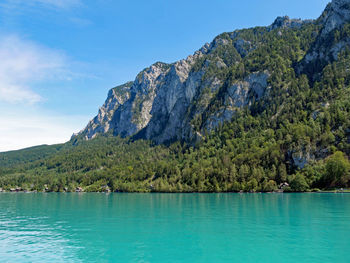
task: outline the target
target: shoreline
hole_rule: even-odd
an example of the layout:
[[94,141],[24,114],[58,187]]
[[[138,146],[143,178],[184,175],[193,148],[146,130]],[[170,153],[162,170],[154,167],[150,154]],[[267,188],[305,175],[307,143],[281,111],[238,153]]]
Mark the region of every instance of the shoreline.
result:
[[91,194],[89,193],[98,194],[350,194],[350,190],[347,190],[343,191],[322,191],[312,192],[314,191],[304,192],[82,192],[58,192],[36,191],[0,191],[0,194],[54,194],[52,193],[58,194],[56,193],[63,194]]

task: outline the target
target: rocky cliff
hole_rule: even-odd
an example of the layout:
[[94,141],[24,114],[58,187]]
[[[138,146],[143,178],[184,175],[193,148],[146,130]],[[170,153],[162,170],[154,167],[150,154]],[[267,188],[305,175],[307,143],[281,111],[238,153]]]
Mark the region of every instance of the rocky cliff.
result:
[[350,0],[334,0],[328,4],[325,10],[316,23],[320,25],[322,29],[321,30],[312,46],[298,66],[297,71],[299,74],[306,73],[314,80],[318,79],[323,68],[329,63],[337,60],[339,53],[349,46],[350,42],[350,37],[344,31],[344,27],[346,27],[350,21]]
[[87,127],[79,133],[84,135],[84,138],[89,140],[95,138],[99,134],[108,132],[115,127],[115,123],[113,121],[113,117],[115,113],[130,97],[130,89],[134,82],[129,82],[125,84],[114,88],[109,91],[106,101],[103,105],[99,110],[98,115],[88,123]]
[[[88,140],[99,134],[110,133],[124,137],[130,136],[152,140],[157,143],[163,143],[177,140],[196,141],[226,121],[230,120],[237,111],[251,106],[253,102],[268,99],[270,90],[269,79],[272,73],[268,66],[261,64],[254,66],[250,56],[263,45],[273,36],[283,37],[286,32],[292,31],[296,34],[302,30],[304,34],[308,34],[311,42],[311,47],[301,47],[300,52],[301,59],[296,58],[294,69],[297,74],[310,74],[314,79],[327,63],[336,60],[339,53],[350,45],[350,36],[337,38],[334,32],[341,30],[350,23],[350,0],[333,0],[327,7],[319,19],[315,21],[309,20],[304,21],[287,17],[278,17],[272,25],[267,27],[259,27],[248,30],[238,30],[220,35],[187,58],[171,64],[158,62],[140,72],[134,81],[115,88],[111,90],[105,103],[100,109],[98,114],[79,135]],[[249,71],[246,65],[250,65]]]

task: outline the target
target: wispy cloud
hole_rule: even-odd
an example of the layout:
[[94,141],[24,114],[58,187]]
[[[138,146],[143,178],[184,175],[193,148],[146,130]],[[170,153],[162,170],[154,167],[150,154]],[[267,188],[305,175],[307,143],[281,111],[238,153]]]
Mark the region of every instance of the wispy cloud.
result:
[[91,21],[87,19],[77,17],[73,17],[68,20],[75,25],[80,27],[84,27],[89,26],[93,24],[92,21]]
[[68,8],[78,6],[79,6],[83,3],[79,0],[25,0],[23,1],[29,2],[38,3],[46,5],[49,5],[61,8]]
[[0,19],[2,23],[15,24],[20,23],[22,17],[26,17],[30,16],[34,19],[46,23],[50,21],[54,21],[62,25],[66,25],[67,24],[78,27],[86,27],[91,25],[94,23],[84,16],[84,10],[88,7],[83,2],[83,0],[0,0]]
[[67,59],[63,53],[46,48],[34,43],[12,35],[13,36],[0,37],[0,101],[14,103],[28,103],[32,104],[42,100],[41,96],[34,91],[32,85],[41,81],[66,77],[65,75],[69,74],[66,67]]
[[[14,150],[40,144],[49,144],[62,143],[68,140],[73,132],[79,131],[88,121],[89,117],[85,116],[79,116],[74,113],[61,113],[56,107],[49,111],[47,103],[37,103],[43,101],[52,101],[52,97],[46,98],[40,94],[49,94],[50,83],[70,83],[75,80],[85,80],[95,77],[88,74],[79,73],[80,68],[89,67],[83,63],[76,62],[70,59],[63,53],[59,51],[50,49],[36,43],[19,37],[15,35],[9,36],[0,36],[0,112],[4,112],[0,116],[0,151]],[[44,86],[48,88],[44,91],[38,92],[37,86]]]
[[34,7],[39,5],[44,7],[55,8],[66,9],[75,7],[82,6],[82,1],[80,0],[3,0],[1,4],[0,2],[0,7],[8,9],[20,8],[21,9],[29,7]]
[[88,121],[88,117],[71,115],[70,116],[53,114],[48,115],[42,112],[26,108],[14,109],[11,111],[7,110],[7,114],[1,116],[0,135],[0,152],[19,149],[36,145],[62,143],[68,141],[73,132],[81,129]]

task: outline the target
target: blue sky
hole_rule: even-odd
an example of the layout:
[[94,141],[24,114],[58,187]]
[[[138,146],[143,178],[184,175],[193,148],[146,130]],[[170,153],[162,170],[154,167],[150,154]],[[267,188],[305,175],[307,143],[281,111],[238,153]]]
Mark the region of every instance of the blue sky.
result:
[[73,132],[80,131],[97,112],[99,106],[103,104],[109,89],[128,80],[133,80],[139,71],[157,61],[172,62],[186,57],[211,40],[220,33],[237,29],[271,24],[277,16],[286,15],[295,18],[318,18],[329,0],[247,0],[243,1],[229,0],[180,0],[174,1],[158,0],[0,0],[0,151],[12,150],[39,144],[53,144],[67,141]]

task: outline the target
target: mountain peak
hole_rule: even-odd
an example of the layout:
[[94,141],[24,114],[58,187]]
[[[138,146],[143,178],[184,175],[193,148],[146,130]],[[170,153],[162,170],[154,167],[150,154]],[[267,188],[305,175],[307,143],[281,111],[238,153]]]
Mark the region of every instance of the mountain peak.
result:
[[321,17],[321,21],[324,25],[323,31],[322,34],[325,35],[332,31],[333,30],[340,27],[345,24],[345,23],[350,22],[350,0],[334,0],[330,3],[329,3]]
[[270,27],[269,25],[269,30],[273,30],[277,28],[299,28],[305,23],[309,23],[313,21],[311,20],[293,19],[292,19],[288,16],[279,16],[279,18],[278,16]]
[[[312,20],[292,19],[287,16],[277,17],[273,24],[266,28],[262,27],[223,33],[218,36],[209,44],[205,44],[202,48],[186,58],[171,64],[158,62],[145,69],[138,74],[134,81],[113,89],[109,94],[105,103],[100,109],[98,114],[81,133],[85,139],[92,139],[99,133],[105,133],[109,132],[122,137],[133,136],[137,138],[148,139],[158,143],[162,143],[179,140],[194,142],[205,134],[214,130],[226,121],[230,120],[241,109],[269,96],[269,78],[275,66],[266,67],[266,63],[260,66],[254,62],[254,66],[250,65],[254,57],[258,57],[253,51],[259,52],[264,49],[270,49],[272,44],[266,45],[267,39],[277,35],[271,30],[277,30],[278,35],[283,36],[283,29],[292,29],[296,32],[300,32],[305,44],[305,50],[295,50],[295,54],[306,54],[294,69],[299,74],[305,74],[311,79],[315,79],[325,66],[336,59],[339,53],[349,44],[350,40],[343,38],[341,42],[330,44],[324,40],[323,34],[330,32],[350,21],[350,0],[333,0],[327,7],[320,18],[316,21]],[[293,41],[292,32],[286,32],[286,37]],[[232,71],[232,76],[227,73]],[[294,61],[295,57],[289,59]],[[253,55],[247,58],[248,54]],[[281,39],[281,43],[286,40]]]

